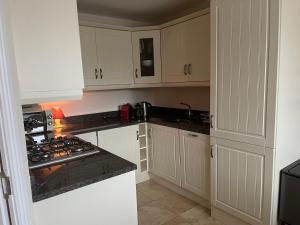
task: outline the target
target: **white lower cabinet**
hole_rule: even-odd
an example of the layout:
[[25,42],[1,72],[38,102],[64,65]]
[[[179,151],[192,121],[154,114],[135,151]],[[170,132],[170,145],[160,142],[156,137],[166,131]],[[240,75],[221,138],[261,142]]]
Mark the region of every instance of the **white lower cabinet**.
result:
[[114,154],[135,164],[137,164],[138,160],[138,154],[137,154],[139,150],[138,141],[137,137],[138,125],[134,125],[132,126],[128,126],[124,127],[98,131],[98,146]]
[[213,150],[213,156],[211,164],[212,176],[212,205],[250,224],[268,224],[270,211],[270,197],[272,188],[271,184],[272,180],[272,151],[263,147],[232,141],[212,138]]
[[209,137],[210,136],[206,135],[187,131],[179,130],[180,138],[180,146],[181,178],[181,184],[183,188],[188,190],[206,199],[210,199],[210,150]]
[[179,156],[179,136],[178,129],[171,128],[158,125],[149,125],[150,130],[149,147],[150,153],[149,157],[150,161],[150,172],[175,184],[180,185],[180,172],[179,165],[180,167]]
[[158,125],[150,124],[150,144],[149,148],[150,152],[150,171],[151,173],[176,184],[187,190],[196,194],[205,199],[209,199],[210,193],[210,155],[209,136],[207,135],[170,128]]
[[76,135],[75,136],[81,139],[91,143],[96,146],[98,146],[97,133],[95,130],[94,132],[86,133],[84,133]]

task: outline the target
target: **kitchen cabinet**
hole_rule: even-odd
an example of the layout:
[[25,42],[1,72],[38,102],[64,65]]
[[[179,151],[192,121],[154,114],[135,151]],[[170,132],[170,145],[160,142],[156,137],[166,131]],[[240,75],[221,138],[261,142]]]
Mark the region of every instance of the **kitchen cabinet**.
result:
[[98,146],[97,133],[98,132],[92,132],[88,133],[84,133],[76,135],[75,136],[83,140],[91,143],[96,146]]
[[160,44],[160,30],[152,30],[150,31],[140,31],[132,32],[133,59],[134,67],[134,82],[137,83],[149,84],[152,83],[161,83],[161,67]]
[[272,186],[270,174],[272,167],[272,157],[273,152],[267,150],[263,147],[232,141],[220,139],[217,138],[212,141],[213,148],[212,169],[212,204],[217,207],[228,213],[238,217],[249,224],[266,224],[269,219],[269,214],[271,199],[270,194]]
[[80,46],[79,28],[77,10],[77,5],[75,0],[60,1],[56,0],[37,1],[33,0],[23,1],[14,0],[10,1],[12,34],[13,45],[20,90],[20,96],[23,104],[29,104],[71,99],[80,99],[82,94],[83,84],[83,76]]
[[210,136],[206,135],[187,131],[179,130],[180,138],[180,143],[181,181],[182,187],[206,199],[210,200],[210,146],[209,142]]
[[[268,20],[268,1],[263,1],[252,4],[249,0],[241,2],[230,1],[230,3],[222,1],[213,1],[212,16],[213,20],[212,25],[213,35],[212,39],[214,44],[212,50],[212,66],[211,89],[211,112],[213,128],[211,134],[217,137],[263,146],[274,147],[272,140],[272,133],[268,133],[273,125],[273,121],[268,125],[267,118],[271,119],[274,115],[274,111],[269,109],[274,103],[275,93],[271,92],[273,89],[268,84],[274,84],[273,80],[277,77],[268,76]],[[266,98],[269,94],[274,96],[268,102]],[[252,10],[248,10],[250,6]]]
[[108,29],[88,27],[81,26],[81,40],[83,64],[84,73],[85,87],[94,86],[121,85],[133,84],[133,66],[132,53],[131,32],[127,31],[114,30]]
[[98,131],[98,146],[114,154],[135,164],[137,164],[137,165],[139,169],[139,163],[136,163],[139,161],[139,157],[138,153],[139,153],[138,129],[138,125],[131,125],[133,126],[128,126],[124,127]]
[[[276,125],[278,116],[276,110],[281,106],[277,104],[277,96],[284,92],[277,92],[278,84],[277,70],[278,62],[278,44],[280,18],[278,14],[279,10],[277,3],[266,0],[258,1],[241,1],[212,0],[211,5],[212,30],[211,69],[211,141],[214,151],[212,162],[212,198],[213,207],[225,211],[230,218],[237,218],[249,224],[275,224],[278,207],[276,201],[278,194],[279,170],[275,168],[288,162],[282,157],[274,158],[278,154],[275,143],[276,138],[278,143],[282,135],[276,137],[277,130]],[[285,146],[283,155],[287,155]],[[213,217],[217,216],[212,209]],[[284,143],[289,139],[286,135]],[[286,112],[286,107],[282,110]]]
[[162,29],[161,33],[162,35],[162,70],[163,82],[183,82],[210,81],[210,15],[206,14],[196,18]]
[[178,129],[171,128],[153,124],[149,124],[149,129],[150,129],[149,133],[150,137],[149,140],[149,150],[150,156],[149,154],[150,164],[150,172],[154,174],[171,182],[180,186],[180,176],[179,147],[179,136]]
[[85,86],[92,85],[96,85],[99,77],[99,71],[97,54],[96,39],[96,29],[92,27],[88,27],[80,26],[80,34],[81,48],[82,60],[84,79]]

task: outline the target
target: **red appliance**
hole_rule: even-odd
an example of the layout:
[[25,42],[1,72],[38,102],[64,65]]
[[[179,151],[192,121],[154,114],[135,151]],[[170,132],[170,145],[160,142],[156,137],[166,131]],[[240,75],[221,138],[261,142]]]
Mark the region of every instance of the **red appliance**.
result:
[[121,106],[120,107],[120,111],[121,119],[127,121],[129,120],[132,115],[132,106],[129,104],[125,104]]

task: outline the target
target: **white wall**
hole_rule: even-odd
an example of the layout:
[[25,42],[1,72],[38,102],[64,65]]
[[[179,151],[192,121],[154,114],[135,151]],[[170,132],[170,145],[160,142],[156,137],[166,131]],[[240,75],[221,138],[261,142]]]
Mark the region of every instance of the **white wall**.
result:
[[83,114],[102,112],[109,111],[118,110],[118,106],[122,104],[129,103],[133,104],[140,101],[147,101],[156,106],[161,106],[179,108],[183,108],[179,103],[183,101],[192,105],[193,109],[202,110],[209,110],[209,87],[184,87],[180,88],[162,88],[140,89],[120,90],[89,92],[84,92],[82,100],[48,103],[41,104],[44,109],[48,109],[56,105],[61,107],[66,116],[78,115]]
[[293,0],[283,0],[281,3],[281,29],[279,46],[280,44],[279,53],[280,53],[279,60],[280,65],[279,72],[278,102],[277,125],[277,131],[276,152],[274,193],[273,224],[276,224],[277,212],[277,207],[279,183],[279,176],[280,170],[300,158],[300,150],[299,146],[300,132],[300,41],[300,17],[299,13],[300,9],[300,2]]

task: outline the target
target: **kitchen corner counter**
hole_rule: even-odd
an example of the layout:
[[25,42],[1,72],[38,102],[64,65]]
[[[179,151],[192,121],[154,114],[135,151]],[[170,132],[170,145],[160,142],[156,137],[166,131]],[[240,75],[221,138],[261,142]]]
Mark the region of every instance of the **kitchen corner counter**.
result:
[[116,176],[138,169],[136,165],[113,154],[101,149],[100,153],[88,157],[43,168],[35,169],[30,171],[31,182],[33,202],[35,202],[50,198],[63,193],[91,184]]

